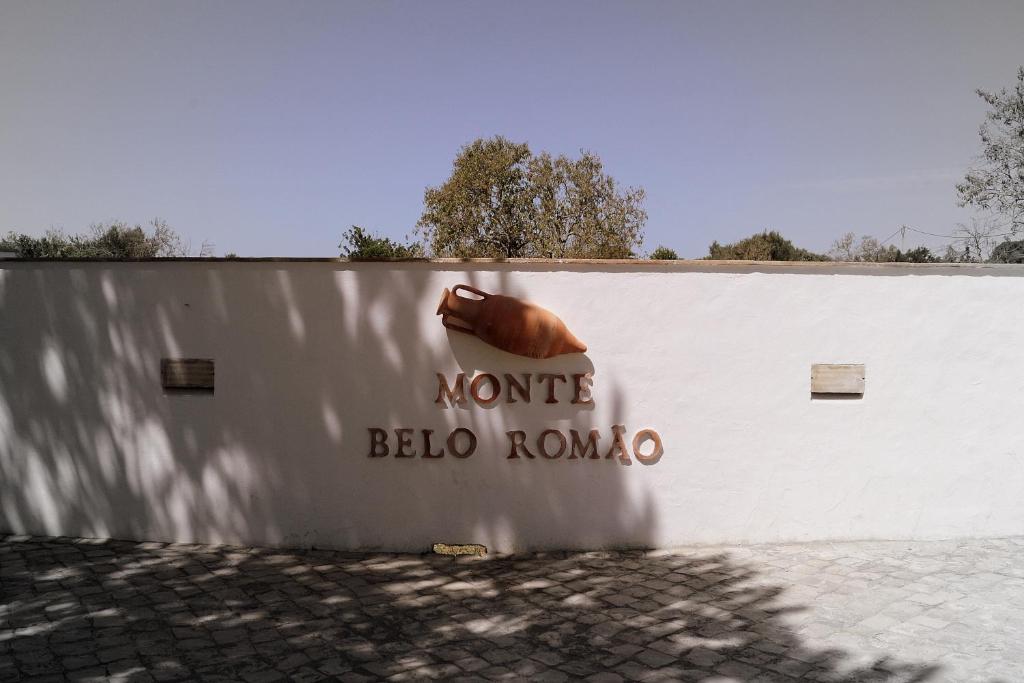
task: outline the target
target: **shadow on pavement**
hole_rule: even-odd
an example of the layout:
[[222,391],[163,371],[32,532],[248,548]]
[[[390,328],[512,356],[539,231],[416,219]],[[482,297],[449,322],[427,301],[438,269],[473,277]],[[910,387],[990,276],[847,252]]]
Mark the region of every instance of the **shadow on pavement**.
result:
[[781,601],[786,588],[764,579],[757,566],[721,551],[548,553],[487,558],[247,549],[226,547],[12,537],[0,544],[0,680],[63,675],[76,679],[177,680],[287,680],[568,680],[596,676],[593,680],[927,681],[939,668],[886,658],[866,663],[839,649],[817,649],[806,644],[786,625],[789,617],[803,609]]

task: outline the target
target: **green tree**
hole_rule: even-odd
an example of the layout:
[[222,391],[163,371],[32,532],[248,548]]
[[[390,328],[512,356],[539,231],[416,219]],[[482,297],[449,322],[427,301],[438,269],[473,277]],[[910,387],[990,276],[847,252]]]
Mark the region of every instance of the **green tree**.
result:
[[1024,228],[1024,66],[1018,68],[1016,86],[1011,90],[1003,89],[992,92],[977,89],[977,94],[991,107],[978,131],[983,146],[979,165],[969,170],[963,181],[956,186],[961,206],[971,206],[991,212],[1002,220],[1004,228],[1015,234]]
[[649,259],[656,260],[676,260],[679,258],[677,252],[670,248],[659,245],[650,255]]
[[765,231],[731,244],[722,245],[715,241],[709,246],[709,254],[706,258],[712,260],[749,260],[772,261],[829,261],[829,257],[811,252],[796,246],[776,231]]
[[1024,240],[1017,240],[1015,241],[1005,241],[995,247],[992,252],[988,262],[997,263],[1001,263],[1024,264]]
[[77,256],[68,236],[58,231],[50,230],[41,237],[36,237],[11,231],[4,238],[0,239],[0,251],[15,253],[19,258],[64,258]]
[[535,240],[532,246],[535,255],[550,258],[632,258],[642,243],[642,234],[647,215],[641,206],[646,193],[640,188],[620,189],[614,179],[605,173],[600,158],[586,150],[575,160],[563,156],[553,158],[546,151],[530,160],[528,178],[535,211]]
[[605,173],[600,158],[586,151],[577,159],[543,153],[534,156],[526,143],[514,143],[501,136],[477,140],[463,147],[454,160],[452,172],[445,184],[425,190],[423,213],[417,225],[436,256],[470,257],[629,258],[641,247],[646,214],[642,207],[644,191],[638,188],[620,188],[616,181]]
[[354,225],[343,233],[343,239],[339,246],[342,256],[353,259],[419,258],[424,256],[422,245],[414,243],[410,244],[402,244],[385,237],[379,237],[358,226]]
[[942,258],[932,252],[928,247],[922,246],[904,251],[897,250],[897,258],[893,260],[898,262],[921,263],[934,263],[943,262]]
[[[23,258],[96,258],[121,259],[175,257],[188,255],[188,247],[181,237],[162,220],[156,219],[150,223],[148,231],[140,225],[131,226],[122,222],[114,222],[107,224],[94,224],[87,234],[68,235],[60,231],[51,230],[39,237],[11,232],[0,241],[0,251],[13,251]],[[200,251],[199,256],[208,256],[212,247],[205,242]]]

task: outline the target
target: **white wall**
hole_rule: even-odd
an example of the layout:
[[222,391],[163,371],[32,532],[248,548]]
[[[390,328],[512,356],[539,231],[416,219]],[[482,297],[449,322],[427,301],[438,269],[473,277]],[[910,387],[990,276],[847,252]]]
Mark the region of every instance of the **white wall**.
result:
[[[497,550],[823,539],[916,539],[1024,533],[1024,449],[1020,411],[1024,374],[1024,268],[889,267],[678,264],[399,263],[179,261],[124,263],[0,262],[0,530],[17,533],[421,551],[434,541],[479,542]],[[515,357],[443,328],[434,313],[442,289],[461,282],[534,301],[556,312],[589,347],[588,354],[538,361]],[[445,409],[435,404],[436,373],[575,372],[594,372],[594,407],[543,404],[535,387],[533,403]],[[607,448],[613,424],[658,430],[666,450],[659,463],[624,465],[615,460],[508,460],[507,429],[600,429]],[[472,428],[480,442],[469,459],[369,459],[367,427],[432,429],[441,436],[457,425]],[[167,395],[159,385],[159,360],[166,356],[215,358],[217,381],[213,395]],[[811,363],[866,363],[868,388],[862,400],[812,400],[808,387]]]

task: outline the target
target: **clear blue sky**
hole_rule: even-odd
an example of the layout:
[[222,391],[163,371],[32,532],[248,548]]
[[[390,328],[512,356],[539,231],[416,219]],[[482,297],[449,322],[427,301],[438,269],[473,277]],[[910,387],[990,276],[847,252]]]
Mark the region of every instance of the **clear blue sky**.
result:
[[411,232],[421,210],[423,189],[443,181],[461,144],[498,133],[554,154],[594,150],[619,182],[647,189],[647,247],[666,244],[688,257],[703,256],[711,240],[730,241],[764,228],[776,228],[804,247],[822,250],[846,230],[886,237],[902,223],[945,234],[971,214],[955,206],[954,184],[978,151],[977,129],[986,108],[972,90],[1009,86],[1024,58],[1024,2],[490,2],[64,2],[4,0],[0,4],[0,228],[37,234],[53,226],[76,232],[97,221],[165,219],[197,247],[205,239],[239,255],[335,255],[341,231],[354,222],[397,238]]

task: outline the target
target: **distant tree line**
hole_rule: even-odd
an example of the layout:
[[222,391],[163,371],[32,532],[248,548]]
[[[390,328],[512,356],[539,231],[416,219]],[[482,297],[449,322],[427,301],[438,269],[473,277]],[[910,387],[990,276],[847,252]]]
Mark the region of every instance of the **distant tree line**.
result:
[[[604,170],[600,158],[586,151],[577,160],[544,152],[534,156],[527,146],[500,137],[476,140],[458,152],[448,181],[425,192],[424,211],[418,225],[423,242],[402,244],[364,232],[348,233],[342,254],[354,257],[397,257],[426,255],[470,257],[474,256],[578,258],[630,258],[640,255],[647,215],[642,206],[644,191],[636,188],[623,189]],[[979,132],[983,156],[956,187],[959,203],[986,213],[986,218],[955,228],[949,245],[939,253],[921,245],[906,250],[872,236],[848,233],[836,240],[826,255],[796,246],[777,231],[764,231],[730,244],[711,243],[706,259],[721,260],[824,261],[932,263],[951,262],[1024,263],[1024,187],[1024,69],[1019,68],[1015,88],[976,92],[990,106]],[[676,251],[660,245],[646,256],[652,259],[678,259]]]
[[[188,256],[189,244],[163,220],[155,219],[149,225],[148,229],[140,225],[130,225],[120,222],[92,225],[87,233],[70,235],[58,230],[49,230],[41,238],[11,231],[0,239],[0,252],[12,252],[23,258],[96,258],[119,259],[154,258]],[[211,244],[203,243],[198,255],[207,256],[212,250]]]
[[[497,136],[468,143],[456,154],[449,177],[438,186],[425,188],[423,212],[416,225],[417,241],[396,241],[355,225],[342,234],[341,255],[350,258],[499,257],[622,259],[644,257],[645,193],[642,188],[624,186],[607,173],[600,157],[583,149],[578,157],[532,152],[528,145]],[[826,255],[798,247],[775,230],[764,231],[730,244],[711,243],[706,259],[727,260],[899,262],[917,263],[970,262],[1024,263],[1024,67],[1020,67],[1015,88],[976,92],[990,107],[979,130],[983,154],[956,187],[959,204],[977,209],[983,216],[945,236],[953,241],[939,254],[922,245],[904,250],[879,238],[848,233],[837,240]],[[179,235],[158,219],[147,229],[118,222],[93,226],[87,235],[70,235],[54,230],[39,238],[11,232],[0,241],[0,249],[26,257],[150,258],[187,255],[189,249]],[[674,249],[660,245],[645,257],[665,261],[679,258]],[[211,252],[205,243],[199,255]]]
[[[425,190],[425,209],[418,225],[424,239],[423,246],[437,256],[460,256],[628,258],[639,255],[647,213],[642,209],[643,189],[623,189],[604,171],[600,158],[587,151],[577,160],[545,153],[534,156],[527,146],[497,137],[477,140],[463,148],[454,161],[452,174],[443,185]],[[922,245],[905,250],[871,236],[843,235],[825,255],[798,247],[775,231],[764,231],[730,244],[711,243],[707,259],[731,260],[826,261],[935,263],[942,262],[973,262],[1024,263],[1024,217],[1024,67],[1020,67],[1014,88],[976,92],[990,106],[979,132],[982,144],[982,157],[956,187],[959,203],[989,214],[988,220],[960,226],[948,237],[954,241],[939,254]],[[413,247],[409,245],[369,242],[374,254],[405,254]],[[677,259],[675,250],[660,245],[647,256],[653,259]]]

